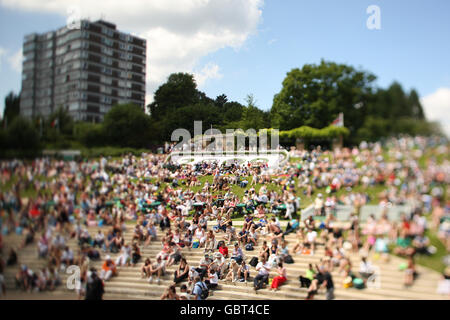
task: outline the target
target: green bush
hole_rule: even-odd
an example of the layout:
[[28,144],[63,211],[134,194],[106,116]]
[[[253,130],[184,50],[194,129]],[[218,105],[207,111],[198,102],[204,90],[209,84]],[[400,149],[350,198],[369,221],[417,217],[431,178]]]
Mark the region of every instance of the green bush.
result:
[[143,153],[147,153],[150,151],[146,149],[124,148],[115,147],[105,146],[107,147],[84,148],[81,151],[82,157],[89,158],[97,158],[101,156],[110,157],[119,157],[128,154],[132,154],[139,157]]
[[138,106],[134,104],[115,105],[105,116],[103,126],[104,131],[107,144],[122,147],[128,147],[139,148],[149,146],[152,132],[150,117]]
[[26,158],[34,157],[40,154],[41,150],[41,146],[38,132],[34,127],[29,120],[18,115],[13,121],[6,131],[3,131],[0,138],[2,146],[2,151],[0,156],[6,158],[11,158],[15,157]]
[[320,129],[313,128],[308,126],[303,126],[287,131],[280,131],[280,137],[285,138],[295,139],[310,140],[330,140],[336,138],[340,136],[344,136],[344,137],[349,135],[349,131],[347,128],[343,127],[330,126]]
[[106,139],[104,129],[102,124],[98,124],[81,122],[75,124],[74,133],[75,139],[82,144],[88,148],[92,147],[101,146],[105,144]]

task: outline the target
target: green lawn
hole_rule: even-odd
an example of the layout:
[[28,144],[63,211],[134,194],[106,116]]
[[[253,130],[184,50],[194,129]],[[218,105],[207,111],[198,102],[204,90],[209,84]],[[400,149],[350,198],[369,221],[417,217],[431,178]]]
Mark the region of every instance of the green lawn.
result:
[[448,253],[444,245],[438,238],[434,232],[430,230],[426,230],[426,236],[430,239],[431,245],[437,248],[437,252],[431,256],[423,255],[416,255],[415,260],[417,264],[427,267],[442,273],[445,269],[445,265],[443,259]]
[[[431,244],[437,248],[437,252],[433,256],[418,255],[416,259],[417,264],[425,266],[442,273],[445,267],[442,260],[444,256],[448,254],[445,247],[433,231],[428,230],[426,235],[430,238]],[[301,200],[301,204],[300,209],[303,209],[312,204],[317,194],[320,193],[326,195],[325,188],[315,189],[312,197],[306,197],[303,193],[305,189],[303,188],[300,189],[296,188],[296,194]],[[377,203],[379,193],[387,188],[382,185],[378,185],[365,189],[361,186],[357,186],[352,189],[352,192],[366,192],[371,198],[371,203]],[[450,160],[450,155],[446,154],[440,154],[430,151],[425,154],[419,159],[419,163],[422,168],[425,167],[427,159],[434,157],[439,164],[446,160]],[[247,177],[249,183],[244,189],[237,185],[231,185],[231,191],[241,199],[244,195],[244,191],[254,187],[257,193],[263,185],[259,184],[251,186],[252,177]],[[109,150],[105,147],[102,151],[100,148],[91,152],[90,156],[97,156],[101,153],[109,153],[115,160],[119,160],[118,154],[126,150]],[[206,181],[211,184],[213,180],[213,176],[202,176],[198,178],[202,185],[189,188],[195,192],[201,191]],[[10,190],[17,181],[17,176],[13,176],[10,180],[4,184],[0,184],[0,191],[3,192]],[[36,198],[36,192],[33,187],[21,192],[22,197]],[[282,187],[274,184],[265,185],[269,191],[274,190],[279,193],[282,191]],[[338,197],[348,192],[344,187],[335,194]],[[300,161],[300,158],[290,158],[290,162],[293,166]],[[36,178],[40,181],[48,181],[53,180],[43,176]],[[243,216],[233,218],[234,221],[243,221]],[[171,184],[162,182],[160,190]],[[383,151],[383,156],[388,159],[389,155],[387,151]],[[183,191],[187,189],[187,185],[179,184]],[[212,193],[215,195],[226,193],[222,191]],[[139,180],[135,178],[130,180],[136,184]],[[157,179],[153,178],[149,180],[154,183]],[[443,185],[445,195],[447,186]],[[298,180],[295,178],[296,185]],[[50,192],[50,190],[45,191]]]

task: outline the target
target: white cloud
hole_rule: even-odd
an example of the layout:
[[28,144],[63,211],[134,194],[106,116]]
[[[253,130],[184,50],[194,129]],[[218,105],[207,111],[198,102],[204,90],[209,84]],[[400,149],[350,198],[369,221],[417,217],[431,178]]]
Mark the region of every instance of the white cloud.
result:
[[0,4],[9,8],[25,10],[36,12],[48,12],[67,16],[69,11],[77,3],[81,17],[95,20],[101,17],[116,24],[119,30],[131,32],[147,39],[147,103],[151,102],[151,97],[158,86],[162,84],[172,72],[193,72],[197,69],[201,69],[197,76],[198,83],[219,76],[219,67],[209,66],[197,66],[201,58],[222,48],[229,47],[238,50],[252,34],[256,32],[262,16],[263,0],[126,0],[113,0],[103,1],[81,0],[76,1],[70,0],[0,0]]
[[275,43],[277,40],[276,38],[272,38],[274,39],[270,39],[267,43],[269,46]]
[[450,88],[440,88],[431,94],[421,98],[421,103],[423,106],[425,114],[428,120],[437,121],[441,124],[443,130],[444,130],[448,137],[450,137]]
[[199,87],[203,86],[207,80],[212,79],[218,79],[222,78],[223,75],[220,73],[220,69],[218,65],[213,63],[208,63],[198,72],[194,72],[194,76]]
[[2,64],[3,56],[5,56],[6,52],[6,50],[4,48],[0,47],[0,72],[2,68]]
[[13,70],[14,70],[19,73],[23,72],[22,71],[22,65],[23,59],[22,48],[21,48],[13,54],[8,57],[8,61],[10,64]]

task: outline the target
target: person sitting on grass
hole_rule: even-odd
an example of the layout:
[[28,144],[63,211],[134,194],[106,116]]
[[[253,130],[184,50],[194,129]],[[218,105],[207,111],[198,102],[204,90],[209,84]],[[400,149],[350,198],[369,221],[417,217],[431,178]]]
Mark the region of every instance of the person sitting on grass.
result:
[[394,254],[402,256],[409,256],[414,254],[416,250],[412,247],[412,243],[411,239],[408,235],[406,230],[402,229],[400,232],[400,236],[397,239],[397,245],[394,249]]
[[292,232],[295,232],[300,226],[300,217],[293,219],[289,222],[283,235],[287,235]]

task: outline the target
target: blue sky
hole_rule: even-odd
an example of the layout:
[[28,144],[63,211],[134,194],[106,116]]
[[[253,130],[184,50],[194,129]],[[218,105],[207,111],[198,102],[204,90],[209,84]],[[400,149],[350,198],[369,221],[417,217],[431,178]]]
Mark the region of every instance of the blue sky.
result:
[[[378,76],[377,85],[384,88],[397,79],[406,89],[416,88],[421,96],[431,118],[441,118],[444,126],[450,125],[450,118],[439,116],[450,111],[450,18],[450,1],[393,0],[302,0],[292,1],[228,0],[216,1],[184,0],[184,10],[177,12],[177,0],[163,1],[159,0],[147,1],[129,0],[126,12],[122,1],[108,1],[107,9],[101,9],[106,19],[117,23],[118,28],[145,36],[148,40],[149,54],[147,82],[148,96],[161,84],[170,72],[187,71],[203,77],[198,86],[211,97],[224,93],[231,99],[244,103],[247,94],[253,94],[259,107],[270,110],[274,94],[280,91],[283,78],[290,69],[309,63],[318,63],[322,59],[349,64],[372,72]],[[0,106],[3,110],[3,98],[9,90],[20,91],[20,75],[17,68],[17,59],[24,35],[33,32],[44,32],[65,25],[67,6],[81,4],[81,10],[92,18],[100,17],[100,12],[87,1],[61,1],[65,4],[55,8],[51,1],[17,0],[0,0]],[[381,11],[381,30],[369,30],[366,26],[367,15],[366,8],[370,5],[378,5]],[[141,13],[143,22],[138,24],[130,21],[139,21]],[[225,37],[220,33],[225,30],[229,31]],[[173,17],[166,12],[176,12]],[[220,19],[227,14],[228,9],[230,16]],[[185,21],[186,25],[180,25],[180,21]],[[148,20],[156,21],[153,25]],[[153,12],[158,19],[152,17]],[[198,20],[205,21],[202,25]]]

